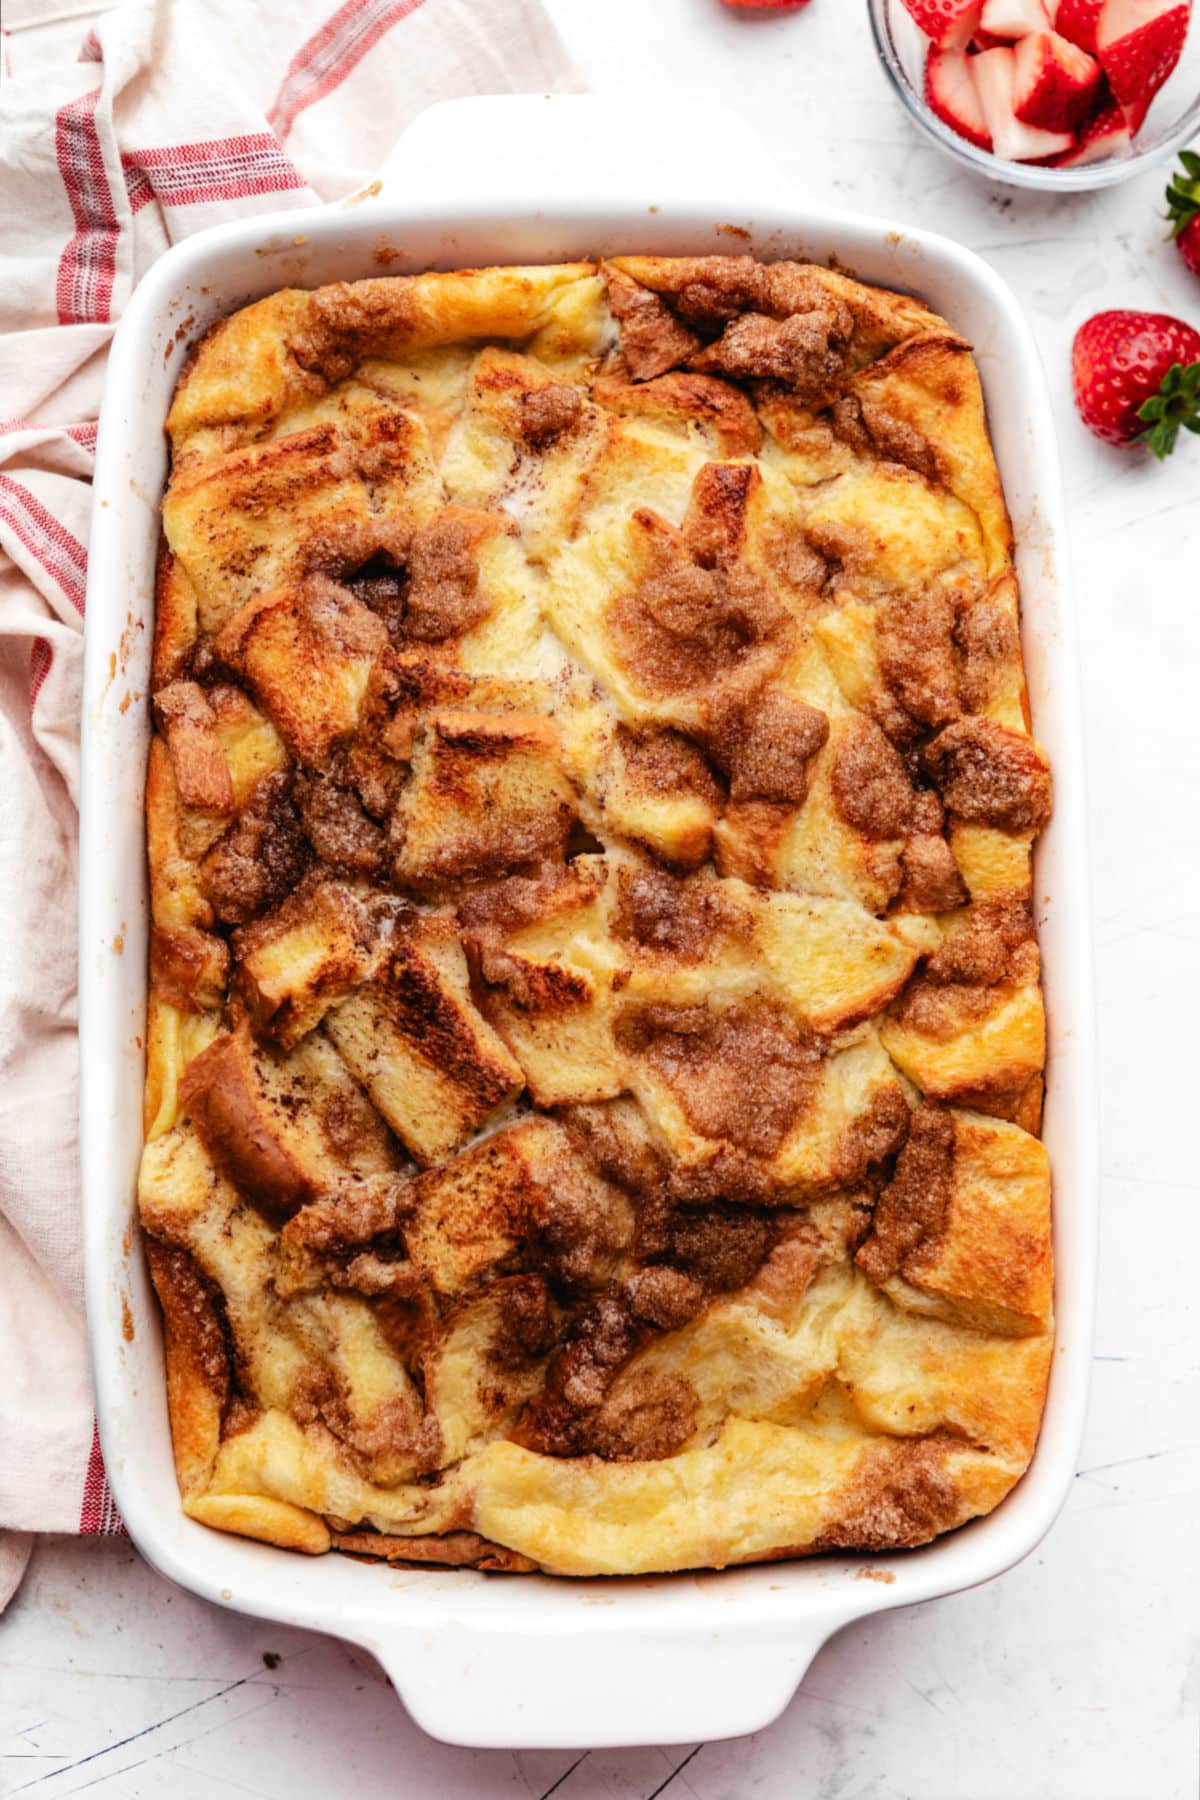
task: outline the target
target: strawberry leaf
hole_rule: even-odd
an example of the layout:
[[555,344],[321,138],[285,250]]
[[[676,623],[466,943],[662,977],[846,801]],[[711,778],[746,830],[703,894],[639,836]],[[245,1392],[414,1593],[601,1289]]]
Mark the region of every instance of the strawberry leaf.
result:
[[1161,461],[1174,450],[1180,428],[1200,434],[1200,360],[1185,366],[1178,363],[1173,364],[1162,379],[1158,393],[1149,397],[1138,410],[1138,417],[1147,427],[1132,441],[1146,444]]
[[1172,224],[1171,237],[1178,237],[1200,213],[1200,154],[1190,150],[1179,153],[1184,173],[1174,172],[1166,191],[1168,218]]

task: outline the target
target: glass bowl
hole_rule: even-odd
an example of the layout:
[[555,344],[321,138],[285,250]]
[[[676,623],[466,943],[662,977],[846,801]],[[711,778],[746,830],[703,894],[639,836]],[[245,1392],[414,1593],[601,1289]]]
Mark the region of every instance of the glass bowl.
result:
[[924,64],[928,42],[899,0],[868,0],[868,10],[876,47],[885,72],[906,109],[926,135],[964,166],[995,181],[1045,192],[1066,192],[1099,189],[1127,180],[1186,145],[1200,130],[1200,26],[1194,17],[1181,60],[1153,102],[1145,123],[1131,146],[1104,160],[1074,168],[1056,168],[1011,162],[975,147],[946,126],[931,110],[924,99]]

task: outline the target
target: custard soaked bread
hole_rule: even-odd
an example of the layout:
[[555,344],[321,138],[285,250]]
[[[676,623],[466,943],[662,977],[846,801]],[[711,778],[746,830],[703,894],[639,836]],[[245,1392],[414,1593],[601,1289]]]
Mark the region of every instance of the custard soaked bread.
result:
[[1050,770],[1029,729],[1009,528],[969,346],[920,303],[799,263],[627,257],[609,263],[453,272],[273,294],[214,328],[184,371],[170,415],[147,806],[154,932],[141,1216],[164,1319],[174,1444],[185,1511],[206,1523],[299,1549],[576,1575],[717,1566],[806,1552],[915,1546],[997,1505],[1025,1469],[1036,1441],[1052,1345],[1049,1165],[1038,1137],[1045,1041],[1030,850],[1051,809]]

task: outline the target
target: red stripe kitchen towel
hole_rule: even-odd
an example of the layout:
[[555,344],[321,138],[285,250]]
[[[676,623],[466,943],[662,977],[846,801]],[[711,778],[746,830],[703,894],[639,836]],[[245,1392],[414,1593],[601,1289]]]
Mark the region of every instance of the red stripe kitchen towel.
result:
[[140,274],[172,241],[229,216],[338,198],[368,180],[408,120],[430,103],[461,94],[574,89],[578,84],[538,0],[215,0],[128,0],[107,10],[58,0],[5,0],[0,50],[0,885],[5,929],[0,935],[0,1493],[0,1610],[17,1585],[34,1531],[109,1533],[122,1529],[108,1490],[93,1417],[84,1336],[79,1219],[75,946],[78,725],[91,466],[104,361],[112,330]]

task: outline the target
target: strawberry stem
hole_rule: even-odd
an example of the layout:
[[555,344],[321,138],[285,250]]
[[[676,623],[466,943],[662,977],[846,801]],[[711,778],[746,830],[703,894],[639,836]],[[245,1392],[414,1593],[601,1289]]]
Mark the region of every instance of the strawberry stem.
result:
[[1200,435],[1200,360],[1186,366],[1174,363],[1163,378],[1158,393],[1147,399],[1138,410],[1138,416],[1147,427],[1132,441],[1147,444],[1161,461],[1173,451],[1180,428]]
[[1172,223],[1171,237],[1179,237],[1195,217],[1200,216],[1200,153],[1185,149],[1180,154],[1183,173],[1174,173],[1166,191],[1169,219]]

